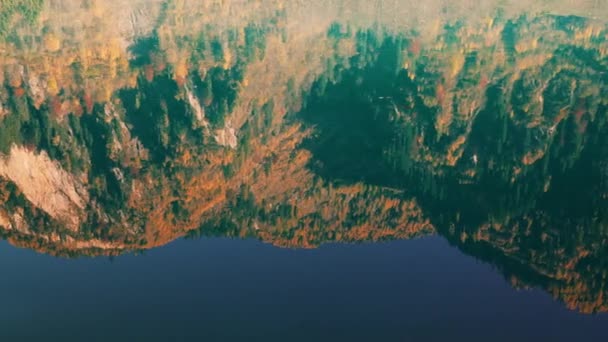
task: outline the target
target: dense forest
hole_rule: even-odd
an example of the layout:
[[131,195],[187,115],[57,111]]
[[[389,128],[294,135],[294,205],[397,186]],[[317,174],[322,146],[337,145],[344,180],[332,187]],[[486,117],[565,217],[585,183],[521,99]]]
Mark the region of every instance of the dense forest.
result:
[[0,5],[0,40],[5,39],[9,36],[11,28],[15,26],[17,21],[23,21],[30,25],[35,23],[43,8],[44,4],[44,0],[4,0]]
[[[328,242],[378,241],[440,234],[463,251],[497,266],[515,286],[541,286],[573,308],[586,312],[606,311],[606,257],[608,181],[607,126],[608,43],[606,23],[581,16],[508,12],[494,9],[480,19],[442,17],[427,27],[405,26],[409,20],[420,23],[413,13],[401,22],[386,13],[399,11],[386,2],[361,17],[339,16],[344,7],[316,3],[261,6],[257,0],[195,7],[190,1],[159,1],[104,21],[115,2],[90,2],[76,8],[62,2],[6,1],[0,8],[0,231],[11,243],[58,255],[112,255],[160,246],[181,237],[217,236],[256,238],[282,247],[313,248]],[[84,19],[79,27],[62,17],[64,12]],[[364,7],[379,3],[354,1],[352,5]],[[306,10],[324,13],[309,19]]]

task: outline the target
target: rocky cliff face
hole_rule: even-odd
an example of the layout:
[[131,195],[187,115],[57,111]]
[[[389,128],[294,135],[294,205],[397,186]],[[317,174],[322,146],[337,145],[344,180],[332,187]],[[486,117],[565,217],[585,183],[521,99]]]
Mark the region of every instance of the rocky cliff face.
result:
[[27,200],[34,206],[42,210],[55,219],[65,224],[69,229],[77,230],[85,214],[84,210],[88,199],[88,194],[82,184],[78,184],[76,180],[59,165],[50,160],[46,153],[36,154],[23,148],[13,145],[10,153],[0,165],[0,175],[12,182],[20,189]]
[[[111,255],[163,245],[178,238],[209,235],[253,237],[284,247],[312,248],[326,242],[351,242],[410,238],[438,232],[466,252],[495,264],[518,286],[542,286],[572,307],[587,312],[606,311],[606,282],[593,275],[605,268],[607,179],[606,130],[608,46],[604,8],[591,1],[568,7],[565,2],[552,2],[550,11],[541,6],[524,12],[520,1],[501,7],[489,1],[482,6],[452,8],[453,2],[439,0],[417,5],[414,10],[396,1],[208,1],[111,1],[18,1],[0,11],[14,25],[2,28],[0,52],[0,231],[11,243],[58,255]],[[442,16],[430,8],[444,8]]]

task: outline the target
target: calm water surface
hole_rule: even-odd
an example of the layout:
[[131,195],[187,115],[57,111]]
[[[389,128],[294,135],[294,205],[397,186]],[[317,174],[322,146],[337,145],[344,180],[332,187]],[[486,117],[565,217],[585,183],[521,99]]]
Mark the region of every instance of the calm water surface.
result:
[[472,340],[586,340],[603,340],[608,336],[606,315],[586,316],[566,309],[539,289],[516,291],[487,264],[463,255],[440,238],[425,238],[420,240],[358,245],[328,245],[316,250],[304,251],[277,249],[259,242],[222,239],[206,239],[198,241],[180,241],[139,256],[129,255],[111,261],[104,259],[66,261],[2,245],[0,263],[6,278],[1,285],[3,306],[0,312],[3,339],[100,340],[169,340],[182,339],[299,341],[320,340],[443,340],[465,335]]
[[505,1],[431,0],[312,0],[308,1],[252,0],[203,1],[185,0],[13,0],[0,2],[0,241],[0,339],[8,341],[162,341],[185,340],[238,341],[407,341],[411,340],[608,341],[608,7],[596,0]]

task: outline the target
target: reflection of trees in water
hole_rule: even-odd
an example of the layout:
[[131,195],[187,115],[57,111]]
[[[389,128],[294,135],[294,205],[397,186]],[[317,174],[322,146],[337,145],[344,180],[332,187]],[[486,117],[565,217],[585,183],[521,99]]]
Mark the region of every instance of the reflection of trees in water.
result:
[[33,24],[38,18],[42,10],[44,0],[4,0],[0,7],[0,41],[7,38],[10,35],[12,27],[16,25],[16,20],[20,19],[29,24]]
[[[604,297],[608,291],[605,266],[608,231],[606,193],[606,105],[601,94],[606,94],[604,77],[607,67],[593,46],[581,47],[564,39],[536,49],[536,53],[552,52],[552,56],[539,65],[518,70],[519,60],[529,58],[529,53],[521,53],[520,40],[526,40],[523,27],[530,25],[548,30],[555,26],[569,38],[584,22],[581,18],[554,18],[510,23],[505,38],[512,47],[510,60],[498,72],[489,68],[483,51],[468,56],[453,88],[425,92],[429,83],[449,84],[444,74],[429,72],[425,65],[418,63],[414,79],[407,70],[399,71],[405,48],[411,42],[404,38],[369,39],[370,34],[357,34],[358,54],[349,61],[350,67],[328,80],[319,80],[312,88],[303,118],[317,127],[317,135],[308,144],[316,161],[313,165],[325,178],[354,182],[362,180],[381,185],[402,188],[417,198],[439,232],[465,251],[496,264],[509,276],[533,285],[541,285],[574,308],[587,312],[603,311],[607,309]],[[466,123],[450,122],[447,136],[437,129],[446,107],[439,108],[446,92],[458,93],[454,107],[478,100],[467,96],[466,88],[479,86],[478,74],[494,74],[473,116]],[[460,137],[464,137],[457,147],[457,153],[451,148]],[[431,55],[419,61],[433,63]],[[334,33],[330,37],[343,38]]]
[[[87,58],[75,59],[65,79],[73,80],[44,101],[35,100],[23,70],[9,68],[1,100],[8,114],[1,117],[0,150],[6,155],[13,143],[45,151],[65,169],[86,179],[93,200],[88,209],[87,226],[77,233],[69,232],[47,214],[33,208],[11,182],[2,183],[0,219],[21,210],[29,225],[30,235],[13,231],[6,236],[23,245],[62,254],[61,244],[74,238],[111,243],[110,248],[82,247],[91,254],[112,254],[136,248],[151,248],[184,235],[254,237],[287,247],[315,247],[327,241],[374,241],[413,237],[438,231],[464,251],[496,264],[514,283],[540,285],[570,303],[580,303],[583,311],[605,310],[600,295],[605,293],[606,179],[606,62],[598,47],[606,44],[601,35],[588,34],[586,19],[550,17],[507,19],[501,16],[477,29],[462,21],[446,25],[432,42],[414,31],[395,35],[390,29],[359,29],[353,24],[333,23],[314,50],[293,63],[289,80],[253,99],[242,100],[248,78],[248,70],[258,63],[257,77],[273,80],[276,65],[258,66],[274,57],[266,43],[282,46],[288,51],[292,32],[284,23],[286,11],[276,11],[266,23],[252,23],[236,29],[208,25],[188,35],[169,29],[176,9],[168,2],[151,32],[130,46],[131,59],[111,51],[93,63]],[[238,129],[238,146],[233,151],[218,145],[211,134],[237,121],[245,122]],[[307,70],[301,62],[321,64],[321,76]],[[240,119],[235,121],[234,113],[242,101],[250,101]]]

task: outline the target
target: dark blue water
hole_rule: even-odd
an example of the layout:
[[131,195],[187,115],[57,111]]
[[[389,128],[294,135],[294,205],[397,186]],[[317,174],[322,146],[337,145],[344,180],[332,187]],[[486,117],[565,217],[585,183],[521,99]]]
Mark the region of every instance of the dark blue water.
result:
[[3,276],[0,285],[0,337],[1,341],[24,340],[100,341],[169,340],[243,341],[389,341],[466,339],[483,341],[544,340],[607,340],[608,315],[589,316],[570,311],[540,290],[515,290],[491,267],[459,252],[441,238],[432,237],[418,240],[356,245],[326,245],[316,250],[296,250],[280,249],[251,240],[206,239],[181,241],[138,255],[129,255],[110,260],[104,258],[94,259],[64,260],[13,247],[4,242],[0,243],[0,270]]

